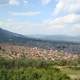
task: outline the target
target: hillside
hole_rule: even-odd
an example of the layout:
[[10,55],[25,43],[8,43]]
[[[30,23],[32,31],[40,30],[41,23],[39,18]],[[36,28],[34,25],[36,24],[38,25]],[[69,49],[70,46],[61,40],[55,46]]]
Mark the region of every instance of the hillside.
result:
[[[79,73],[80,75],[80,45],[79,43],[67,42],[54,41],[42,40],[26,37],[22,35],[14,33],[1,29],[0,30],[0,74],[0,79],[3,80],[79,80],[80,78]],[[75,54],[72,54],[73,53]]]
[[28,38],[20,34],[13,33],[11,32],[0,28],[0,42],[10,42],[15,43],[13,42],[18,43],[24,43],[28,41],[31,41],[33,39],[29,38]]
[[63,41],[57,41],[55,40],[51,41],[47,39],[47,40],[36,39],[32,38],[26,37],[20,34],[13,33],[9,31],[2,29],[0,29],[0,43],[6,43],[11,44],[22,45],[30,47],[36,47],[46,49],[59,50],[59,51],[63,50],[65,52],[71,53],[75,53],[79,54],[80,52],[80,43],[76,42],[73,42],[69,41],[71,42]]
[[76,43],[76,42],[80,43],[80,36],[78,35],[79,36],[75,36],[63,35],[29,35],[29,37],[32,37],[36,39],[39,39],[52,41],[61,41],[72,42]]

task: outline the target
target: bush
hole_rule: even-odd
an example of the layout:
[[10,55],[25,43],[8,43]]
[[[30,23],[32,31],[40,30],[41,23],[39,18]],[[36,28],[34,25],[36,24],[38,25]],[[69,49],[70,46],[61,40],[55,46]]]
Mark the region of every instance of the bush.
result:
[[2,59],[0,57],[0,80],[70,80],[70,79],[67,75],[60,71],[60,69],[56,68],[53,67],[52,62],[51,63],[46,61],[40,61],[25,59],[14,60]]

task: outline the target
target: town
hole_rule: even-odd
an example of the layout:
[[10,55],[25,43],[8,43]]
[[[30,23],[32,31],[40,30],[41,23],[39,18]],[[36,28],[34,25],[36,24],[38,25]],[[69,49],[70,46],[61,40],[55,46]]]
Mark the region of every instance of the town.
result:
[[48,60],[53,60],[51,61],[58,60],[69,60],[73,59],[71,60],[76,59],[80,57],[80,54],[74,54],[66,52],[65,53],[62,49],[61,51],[51,49],[50,47],[50,49],[46,49],[35,47],[22,46],[14,45],[4,44],[0,44],[0,56],[6,57],[4,56],[6,56],[11,59],[22,58],[23,57],[24,58],[35,59]]

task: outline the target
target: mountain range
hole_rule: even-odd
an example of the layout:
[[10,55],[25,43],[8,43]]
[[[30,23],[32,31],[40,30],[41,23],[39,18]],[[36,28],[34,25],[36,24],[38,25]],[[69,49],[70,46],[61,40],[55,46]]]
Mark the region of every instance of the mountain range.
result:
[[23,35],[11,32],[7,30],[0,28],[0,43],[7,43],[12,44],[25,45],[33,47],[39,47],[41,43],[41,48],[42,46],[43,45],[45,41],[43,40],[38,39],[34,38],[27,37]]
[[1,28],[0,29],[0,43],[7,43],[11,44],[9,43],[13,44],[24,45],[30,47],[35,47],[47,49],[51,49],[62,50],[66,52],[77,53],[79,53],[80,51],[80,37],[70,37],[66,36],[68,37],[64,36],[27,36],[27,37],[23,35],[15,33],[5,30]]
[[51,41],[57,41],[70,42],[80,42],[80,36],[74,36],[62,35],[29,35],[29,37],[38,39]]
[[80,42],[80,36],[73,36],[59,35],[32,35],[26,36],[19,34],[10,32],[10,31],[5,30],[1,28],[0,29],[0,42],[5,41],[7,41],[12,42],[10,41],[17,42],[26,42],[27,40],[31,41],[29,40],[40,40],[53,41],[62,41],[67,42],[65,41],[70,42]]
[[[5,30],[4,29],[0,28],[0,42],[13,42],[13,43],[16,42],[16,43],[26,43],[27,41],[31,41],[34,40],[33,38],[28,38],[28,37],[26,37],[23,35],[15,33]],[[35,40],[36,40],[36,39]]]

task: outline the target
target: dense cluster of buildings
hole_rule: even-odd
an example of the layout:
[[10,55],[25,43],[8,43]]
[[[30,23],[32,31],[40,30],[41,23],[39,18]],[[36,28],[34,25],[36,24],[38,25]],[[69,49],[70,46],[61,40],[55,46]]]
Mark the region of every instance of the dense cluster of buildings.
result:
[[44,49],[36,47],[30,47],[24,46],[10,45],[6,44],[8,45],[0,45],[0,56],[5,57],[5,56],[11,58],[11,59],[18,58],[23,58],[21,57],[25,58],[36,59],[51,60],[54,60],[52,61],[56,60],[60,60],[65,59],[66,60],[79,58],[79,54],[74,54],[65,52],[61,50],[61,51],[50,49]]

